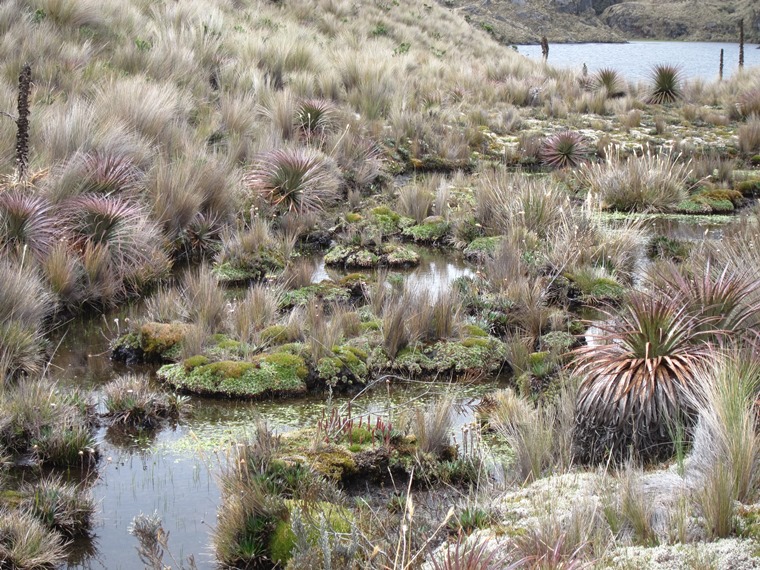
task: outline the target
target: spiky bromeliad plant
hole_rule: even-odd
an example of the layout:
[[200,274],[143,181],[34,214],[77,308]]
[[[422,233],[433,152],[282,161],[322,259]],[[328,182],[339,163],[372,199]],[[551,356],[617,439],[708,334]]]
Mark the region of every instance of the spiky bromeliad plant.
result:
[[550,136],[544,140],[540,153],[541,160],[547,165],[557,168],[561,168],[569,166],[574,167],[586,161],[589,150],[588,144],[583,136],[579,133],[574,131],[566,130]]
[[319,212],[335,203],[339,199],[340,179],[339,172],[333,160],[317,150],[306,148],[283,148],[268,152],[261,156],[253,170],[246,175],[245,181],[249,188],[262,196],[273,206],[300,213]]
[[678,66],[666,64],[659,64],[654,66],[650,74],[651,83],[651,91],[647,99],[647,103],[652,104],[656,104],[671,103],[682,97],[682,71]]
[[642,292],[633,292],[619,316],[610,315],[610,324],[601,326],[603,332],[594,342],[575,351],[576,370],[584,377],[578,391],[574,439],[574,453],[577,461],[595,463],[626,460],[631,456],[638,460],[647,461],[672,456],[673,446],[670,434],[676,422],[689,423],[694,415],[686,395],[697,388],[693,378],[695,368],[704,364],[710,354],[708,340],[722,333],[716,330],[706,330],[705,324],[712,321],[707,317],[695,315],[686,303]]
[[609,68],[601,68],[593,75],[593,85],[596,90],[606,90],[607,96],[611,98],[621,97],[625,95],[625,89],[624,82],[620,74],[615,69]]
[[7,252],[21,258],[26,249],[39,259],[44,259],[55,243],[56,231],[56,222],[50,203],[42,197],[29,195],[18,191],[14,190],[0,193],[0,250]]

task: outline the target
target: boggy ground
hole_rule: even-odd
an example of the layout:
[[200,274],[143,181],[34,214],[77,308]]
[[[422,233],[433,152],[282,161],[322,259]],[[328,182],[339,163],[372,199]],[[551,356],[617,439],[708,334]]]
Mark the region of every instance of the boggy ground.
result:
[[[63,2],[13,0],[0,6],[0,86],[7,114],[0,123],[0,166],[5,176],[0,193],[0,408],[0,451],[13,467],[98,470],[97,424],[116,432],[155,429],[186,414],[186,393],[235,398],[288,397],[308,390],[328,398],[400,377],[435,382],[470,381],[499,372],[511,374],[512,387],[485,397],[467,443],[452,444],[447,399],[398,417],[357,417],[338,405],[309,431],[283,438],[262,427],[231,450],[218,478],[224,498],[210,539],[219,562],[236,566],[408,568],[600,567],[674,563],[712,567],[752,566],[757,532],[757,410],[758,210],[752,205],[760,189],[760,87],[756,70],[744,70],[725,83],[685,83],[667,62],[655,69],[650,84],[630,84],[613,69],[589,77],[530,63],[437,5],[359,2]],[[47,365],[50,331],[74,314],[99,313],[137,297],[147,308],[113,344],[115,358],[157,363],[161,390],[134,373],[112,379],[95,407],[90,394],[59,389]],[[0,557],[11,568],[53,567],[66,554],[66,538],[87,534],[93,506],[83,486],[74,492],[51,479],[42,499],[3,478]],[[415,264],[420,246],[460,252],[472,261],[472,272],[437,292],[408,287],[393,269]],[[634,214],[732,216],[718,239],[681,240],[650,233]],[[142,516],[133,527],[145,565],[156,565],[163,551],[161,521]],[[345,498],[359,475],[398,490],[383,509]],[[416,511],[414,493],[444,485],[462,492],[463,501]],[[573,508],[531,512],[546,488],[556,494],[567,484]],[[312,284],[314,256],[355,273]],[[580,483],[598,478],[608,495]],[[596,307],[592,330],[581,316]]]

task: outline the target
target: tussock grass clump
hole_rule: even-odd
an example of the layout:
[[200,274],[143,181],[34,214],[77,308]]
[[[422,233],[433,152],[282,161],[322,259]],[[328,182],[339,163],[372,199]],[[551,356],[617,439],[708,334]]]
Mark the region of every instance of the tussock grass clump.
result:
[[687,198],[686,182],[690,173],[690,164],[678,162],[674,157],[662,154],[655,154],[648,151],[641,156],[632,156],[625,160],[617,149],[607,153],[607,158],[605,162],[583,165],[579,171],[579,177],[582,184],[589,189],[590,197],[595,200],[605,209],[631,212],[638,211],[668,211]]
[[36,273],[13,263],[0,259],[0,318],[0,385],[23,376],[33,376],[40,373],[43,359],[45,319],[51,315],[56,307],[55,300]]
[[579,568],[593,558],[594,542],[600,542],[603,527],[600,515],[591,505],[582,503],[573,507],[568,517],[564,521],[553,511],[538,518],[536,525],[529,528],[514,539],[511,558],[516,559],[515,566],[533,568]]
[[186,301],[180,289],[176,287],[161,286],[146,300],[145,317],[148,321],[163,323],[184,322],[189,318],[189,311],[186,305]]
[[416,439],[417,449],[419,453],[437,456],[441,456],[447,449],[451,441],[451,431],[453,424],[453,397],[444,397],[430,403],[424,410],[420,408],[416,409],[412,421],[411,429]]
[[739,147],[742,152],[748,154],[760,151],[760,115],[754,115],[747,119],[745,124],[740,126],[737,132],[739,139]]
[[48,528],[69,537],[84,534],[89,530],[95,510],[95,504],[92,494],[81,485],[63,481],[60,476],[48,476],[34,483],[27,483],[18,491],[22,497],[20,507],[42,523]]
[[0,560],[10,568],[21,570],[32,570],[42,568],[51,568],[63,562],[65,558],[65,548],[60,534],[47,528],[31,514],[16,510],[10,511],[3,508],[0,512]]
[[734,349],[724,354],[712,353],[712,362],[717,362],[717,366],[703,366],[698,370],[695,381],[702,390],[692,395],[699,419],[694,435],[692,450],[687,462],[687,472],[697,479],[695,497],[705,519],[707,536],[718,538],[729,536],[733,532],[735,523],[734,515],[737,502],[747,503],[756,500],[759,488],[758,469],[760,462],[760,438],[757,433],[757,395],[760,390],[760,363],[755,355],[748,350]]
[[572,438],[577,383],[567,378],[563,383],[555,402],[541,403],[535,407],[526,400],[510,391],[499,397],[493,410],[488,412],[490,425],[507,441],[514,454],[514,459],[510,469],[515,480],[522,484],[530,483],[542,477],[549,469],[558,470],[567,470],[573,462],[569,444]]
[[409,308],[399,301],[399,299],[392,299],[387,301],[383,308],[382,315],[383,315],[381,328],[383,336],[383,348],[387,356],[391,359],[395,359],[399,352],[405,348],[410,343],[411,337],[406,323],[409,313]]
[[333,347],[339,345],[343,335],[342,324],[339,318],[329,318],[325,313],[325,306],[314,298],[306,305],[305,318],[306,340],[309,347],[311,356],[314,362],[318,362],[322,358],[332,355]]
[[443,339],[450,338],[456,334],[462,310],[461,300],[456,292],[449,288],[433,296],[428,290],[417,290],[409,289],[404,292],[399,302],[407,308],[406,328],[411,341],[428,343]]
[[165,394],[157,391],[151,387],[149,378],[145,375],[128,374],[119,377],[107,384],[103,389],[106,414],[115,425],[121,425],[134,428],[149,428],[157,426],[164,418],[175,417],[186,407],[186,401],[175,397],[171,398]]
[[743,92],[738,97],[736,104],[736,106],[739,112],[743,117],[747,118],[753,115],[760,116],[760,88],[755,88]]
[[441,177],[431,177],[430,181],[426,183],[417,182],[404,186],[399,193],[397,204],[397,209],[399,213],[415,220],[418,224],[423,222],[423,220],[429,216],[436,198],[429,188],[437,186],[434,182]]
[[235,307],[231,314],[231,327],[236,337],[243,342],[255,344],[259,338],[258,333],[276,321],[283,291],[278,287],[274,287],[263,284],[256,284],[249,287],[244,298]]
[[216,331],[221,329],[226,320],[228,307],[223,291],[219,286],[216,278],[207,265],[203,264],[197,269],[187,273],[183,281],[183,289],[190,320],[208,331]]
[[27,379],[7,387],[0,398],[0,410],[4,419],[0,426],[0,443],[9,451],[15,455],[33,454],[42,463],[50,465],[80,465],[89,466],[97,457],[95,438],[90,430],[91,420],[89,416],[90,411],[86,403],[72,394],[62,393],[54,383],[44,379]]
[[568,197],[555,185],[519,173],[513,174],[500,168],[483,172],[475,189],[475,217],[485,227],[497,234],[508,234],[512,228],[521,227],[540,236],[544,236],[550,228],[554,227],[563,214],[563,208],[568,208]]
[[[218,560],[224,564],[240,566],[276,562],[284,564],[294,551],[296,539],[313,545],[316,536],[325,535],[337,524],[346,533],[348,522],[341,517],[340,497],[328,482],[302,464],[278,459],[277,454],[281,446],[280,438],[272,434],[262,421],[258,421],[255,434],[231,450],[220,476],[223,501],[218,513],[217,524],[212,535],[212,541]],[[293,508],[297,504],[309,525],[304,536],[289,539],[296,527],[295,520],[291,531],[291,517],[295,516]],[[323,519],[324,532],[316,530],[320,524],[317,519]],[[321,518],[317,513],[323,508]]]

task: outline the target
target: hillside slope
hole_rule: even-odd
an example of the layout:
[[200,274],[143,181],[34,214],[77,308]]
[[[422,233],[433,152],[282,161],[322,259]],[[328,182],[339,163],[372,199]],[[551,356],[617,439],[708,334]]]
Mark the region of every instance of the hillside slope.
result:
[[750,0],[664,1],[642,0],[483,0],[476,2],[465,0],[442,0],[443,4],[463,13],[472,24],[488,31],[501,42],[514,44],[525,43],[537,43],[543,35],[551,42],[625,41],[635,39],[671,39],[701,41],[738,41],[738,21],[744,17],[746,40],[750,42],[760,42],[760,13]]

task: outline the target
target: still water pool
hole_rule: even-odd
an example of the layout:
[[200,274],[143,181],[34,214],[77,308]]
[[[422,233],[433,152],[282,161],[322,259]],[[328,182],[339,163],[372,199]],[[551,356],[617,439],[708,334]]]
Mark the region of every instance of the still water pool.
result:
[[[572,69],[580,71],[585,62],[590,73],[603,68],[614,68],[630,81],[648,80],[652,67],[657,64],[674,64],[681,68],[685,78],[709,81],[718,80],[719,70],[720,50],[724,49],[724,78],[728,78],[738,69],[739,43],[716,42],[633,41],[625,44],[604,44],[596,43],[574,44],[550,44],[548,63],[553,66]],[[745,44],[745,69],[760,76],[760,50],[756,44]],[[532,59],[541,60],[541,45],[517,45],[518,52]]]

